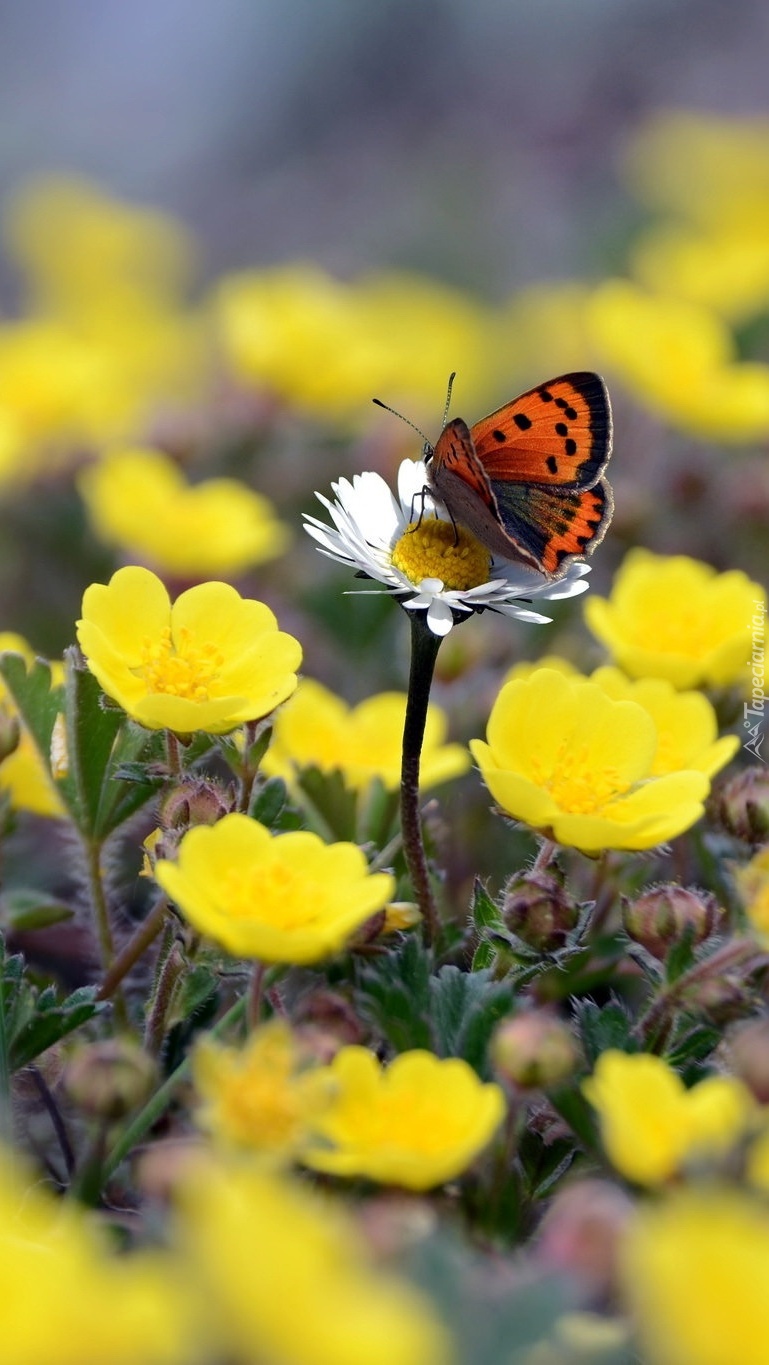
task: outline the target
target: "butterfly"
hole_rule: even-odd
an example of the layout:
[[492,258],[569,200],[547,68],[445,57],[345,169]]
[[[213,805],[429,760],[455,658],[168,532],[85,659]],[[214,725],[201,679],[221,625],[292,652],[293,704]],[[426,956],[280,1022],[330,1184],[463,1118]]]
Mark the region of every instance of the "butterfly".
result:
[[446,422],[434,447],[427,445],[425,453],[429,489],[444,504],[453,521],[466,527],[491,553],[522,562],[551,578],[559,578],[574,558],[590,554],[604,537],[613,513],[613,494],[604,474],[612,449],[612,414],[607,387],[599,374],[576,371],[539,384],[470,427],[459,417]]

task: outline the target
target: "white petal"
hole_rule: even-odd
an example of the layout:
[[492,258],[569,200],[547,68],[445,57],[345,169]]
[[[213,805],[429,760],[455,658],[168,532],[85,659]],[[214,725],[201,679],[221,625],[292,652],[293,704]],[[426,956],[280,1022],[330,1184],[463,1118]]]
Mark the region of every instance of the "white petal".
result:
[[434,635],[445,636],[451,631],[454,623],[451,608],[442,598],[435,597],[427,610],[427,624]]

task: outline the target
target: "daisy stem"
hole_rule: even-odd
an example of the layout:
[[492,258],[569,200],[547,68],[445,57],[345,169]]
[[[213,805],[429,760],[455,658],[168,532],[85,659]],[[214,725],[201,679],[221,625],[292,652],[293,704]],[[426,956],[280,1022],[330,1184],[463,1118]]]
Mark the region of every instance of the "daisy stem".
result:
[[420,759],[434,669],[441,638],[430,630],[424,612],[409,612],[411,624],[411,661],[403,739],[401,775],[401,825],[404,855],[414,892],[423,920],[425,939],[429,945],[434,942],[439,926],[437,909],[431,886],[423,839],[419,800]]

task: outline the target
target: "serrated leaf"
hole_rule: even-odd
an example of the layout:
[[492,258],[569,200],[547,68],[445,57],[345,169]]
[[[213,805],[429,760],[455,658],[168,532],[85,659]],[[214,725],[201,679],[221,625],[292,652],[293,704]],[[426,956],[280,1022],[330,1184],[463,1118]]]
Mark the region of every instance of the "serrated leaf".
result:
[[276,777],[268,780],[261,785],[256,785],[253,791],[249,811],[250,816],[272,830],[279,819],[286,805],[287,797],[287,790],[285,782],[280,778]]
[[622,1003],[615,999],[601,1007],[589,1000],[576,1002],[575,1013],[586,1057],[591,1069],[602,1052],[611,1049],[635,1053],[639,1048],[632,1036],[633,1020]]
[[0,895],[0,928],[17,932],[40,929],[72,917],[73,913],[71,906],[45,893],[32,888],[21,887],[7,890]]
[[490,1036],[500,1019],[510,1013],[514,1005],[513,989],[508,982],[493,982],[487,973],[467,973],[454,966],[447,965],[430,982],[430,1008],[435,1050],[442,1057],[461,1057],[482,1074],[486,1072],[486,1055]]
[[694,965],[696,960],[695,948],[697,937],[697,931],[694,925],[690,924],[685,926],[681,938],[669,948],[664,960],[665,977],[668,984],[674,983]]
[[471,965],[471,972],[485,971],[493,968],[495,964],[497,955],[495,950],[491,943],[484,941],[479,944],[474,953]]
[[433,1045],[429,1019],[431,956],[416,936],[409,936],[397,947],[359,966],[359,980],[361,988],[361,1010],[380,1030],[397,1052],[420,1047],[431,1049]]
[[50,996],[38,998],[33,1012],[21,1028],[15,1032],[9,1043],[9,1057],[13,1071],[27,1065],[48,1048],[107,1007],[106,1002],[101,1002],[96,999],[98,987],[94,986],[80,988],[61,1001],[57,1001],[53,991]]
[[496,930],[509,935],[501,910],[478,878],[475,879],[473,890],[473,899],[471,909],[471,916],[476,929],[480,932],[488,929]]

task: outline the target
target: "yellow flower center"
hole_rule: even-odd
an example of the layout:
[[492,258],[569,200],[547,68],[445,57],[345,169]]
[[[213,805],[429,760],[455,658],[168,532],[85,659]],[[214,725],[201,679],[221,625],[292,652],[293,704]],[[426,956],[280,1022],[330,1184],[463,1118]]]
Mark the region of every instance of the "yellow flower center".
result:
[[441,579],[446,590],[465,591],[489,580],[491,555],[477,540],[461,527],[436,518],[424,518],[417,522],[411,522],[392,550],[392,564],[417,585],[425,578]]
[[163,693],[197,702],[207,702],[210,698],[211,690],[225,661],[221,650],[212,643],[195,644],[188,628],[183,628],[177,632],[177,638],[173,641],[170,628],[165,627],[157,639],[145,638],[142,645],[142,661],[140,671],[149,693]]
[[248,876],[235,872],[227,879],[226,896],[229,916],[247,921],[255,918],[286,931],[298,930],[322,918],[328,909],[328,891],[300,868],[294,868],[276,858],[272,861],[266,859]]
[[627,784],[621,777],[617,769],[611,767],[595,768],[591,763],[591,756],[586,746],[575,746],[571,740],[562,746],[556,758],[547,767],[534,757],[531,763],[531,777],[536,784],[547,790],[560,809],[571,814],[589,814],[604,810],[611,801],[627,793]]

